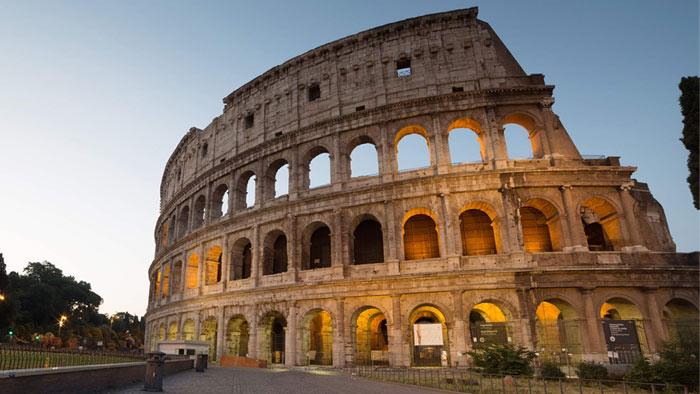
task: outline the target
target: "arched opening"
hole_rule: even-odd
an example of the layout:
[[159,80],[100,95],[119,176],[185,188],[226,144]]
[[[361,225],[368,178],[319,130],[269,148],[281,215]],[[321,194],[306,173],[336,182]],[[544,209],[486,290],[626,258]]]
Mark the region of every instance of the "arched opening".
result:
[[528,201],[519,210],[520,221],[522,231],[524,248],[526,252],[533,253],[548,252],[556,250],[561,250],[561,227],[559,215],[557,209],[550,203],[542,199],[533,199]]
[[205,222],[206,208],[206,201],[205,196],[201,195],[195,200],[194,210],[194,214],[192,222],[192,228],[197,229],[201,227]]
[[161,286],[162,290],[162,298],[167,298],[170,294],[170,272],[171,268],[170,264],[165,264],[162,269],[162,282]]
[[288,194],[289,186],[289,165],[287,161],[283,159],[280,159],[275,161],[269,166],[264,187],[266,195],[266,199],[274,199]]
[[194,320],[190,319],[188,319],[183,323],[182,330],[182,339],[188,341],[194,340],[195,334],[195,324]]
[[209,346],[208,356],[209,360],[214,361],[218,361],[218,356],[216,352],[217,348],[217,322],[216,318],[210,316],[202,322],[201,326],[200,341],[207,342]]
[[182,271],[183,265],[182,261],[178,261],[174,262],[172,276],[173,276],[172,283],[172,293],[175,294],[182,292]]
[[698,308],[687,300],[676,298],[669,301],[665,306],[663,313],[663,317],[667,332],[670,340],[678,343],[682,346],[689,347],[693,345],[692,343],[685,343],[694,340],[697,347],[697,340],[700,335],[700,324]]
[[540,158],[544,156],[539,134],[535,131],[538,129],[536,121],[531,116],[524,113],[513,113],[505,117],[501,122],[503,129],[507,154],[510,159],[523,159]]
[[431,162],[429,144],[427,133],[421,128],[415,127],[405,129],[397,135],[396,144],[397,167],[399,172],[431,167]]
[[265,358],[270,364],[283,364],[285,361],[285,334],[287,323],[285,318],[278,311],[271,311],[266,314],[262,321],[263,332],[264,334],[262,347],[260,356]]
[[331,159],[330,155],[327,151],[323,150],[312,156],[308,164],[308,170],[309,188],[315,188],[331,184]]
[[252,243],[246,238],[241,238],[234,243],[231,254],[230,280],[248,279],[251,275],[252,269]]
[[404,254],[405,260],[414,260],[436,258],[440,258],[437,228],[435,221],[426,214],[415,214],[405,221],[403,228]]
[[256,197],[256,188],[257,176],[251,171],[245,171],[239,178],[235,192],[236,210],[241,211],[254,206]]
[[162,274],[160,269],[158,269],[153,275],[153,299],[156,300],[160,296],[161,288],[161,276]]
[[578,317],[573,307],[565,301],[557,299],[552,299],[541,302],[536,309],[536,349],[541,360],[547,360],[562,365],[571,365],[580,362],[582,353],[580,332],[578,322]]
[[412,345],[410,348],[412,356],[411,359],[413,366],[449,366],[449,335],[445,318],[443,313],[436,307],[429,305],[418,306],[410,315],[409,320],[411,332]]
[[357,312],[354,320],[355,334],[355,365],[374,365],[381,364],[388,365],[388,348],[389,340],[387,324],[387,320],[383,313],[377,308],[373,307],[366,307]]
[[358,224],[353,233],[353,265],[379,263],[384,261],[383,244],[383,236],[381,224],[377,221],[371,218],[367,218]]
[[166,328],[164,323],[162,323],[159,325],[158,332],[158,341],[165,341],[166,339]]
[[458,119],[451,124],[448,128],[448,140],[451,162],[452,164],[478,162],[484,162],[486,157],[485,146],[481,133],[479,124],[475,121],[470,119]]
[[222,257],[222,251],[221,247],[217,246],[213,246],[207,251],[205,263],[205,285],[212,285],[217,283],[221,281]]
[[522,126],[515,124],[507,124],[504,128],[504,134],[508,158],[512,160],[523,159],[532,159],[533,157],[532,145],[530,140],[528,131]]
[[308,251],[305,253],[308,257],[304,259],[304,264],[302,265],[302,269],[309,269],[326,268],[331,266],[331,233],[329,228],[325,225],[321,223],[315,223],[309,226],[305,235],[305,249]]
[[177,322],[171,322],[168,327],[167,340],[171,341],[175,341],[177,338],[177,333],[178,329]]
[[470,330],[473,347],[478,348],[493,344],[502,345],[512,343],[512,330],[505,312],[496,304],[489,302],[482,302],[473,306],[469,315]]
[[492,221],[488,214],[478,209],[468,209],[460,214],[460,230],[462,242],[462,254],[466,256],[471,255],[483,255],[496,254],[497,250]]
[[199,285],[198,275],[199,267],[199,257],[196,253],[192,253],[189,257],[187,261],[186,272],[186,286],[188,289],[197,288]]
[[226,336],[226,354],[229,355],[243,357],[248,357],[249,326],[248,323],[244,317],[240,315],[237,315],[228,320]]
[[186,235],[188,231],[188,224],[190,212],[189,208],[190,207],[186,206],[181,209],[180,214],[178,218],[178,227],[177,231],[178,235],[178,239]]
[[306,358],[307,364],[322,365],[332,365],[332,349],[333,341],[331,316],[327,311],[321,310],[317,310],[307,313],[304,319],[302,334],[302,345],[303,353]]
[[623,246],[623,242],[619,218],[616,210],[612,204],[601,198],[595,196],[584,201],[581,205],[580,216],[590,251],[605,251],[618,250]]
[[287,272],[287,239],[284,233],[280,231],[273,231],[266,235],[263,253],[264,254],[263,275],[269,275]]
[[376,146],[371,142],[365,140],[353,149],[350,155],[350,163],[351,177],[374,176],[378,174],[378,158]]
[[616,297],[607,300],[600,308],[600,316],[602,320],[603,332],[608,352],[608,356],[610,364],[631,364],[637,361],[642,355],[649,353],[645,332],[643,318],[639,308],[633,303],[627,299]]
[[222,217],[228,214],[228,205],[229,195],[228,186],[225,184],[221,184],[214,190],[211,211],[211,218],[216,219]]

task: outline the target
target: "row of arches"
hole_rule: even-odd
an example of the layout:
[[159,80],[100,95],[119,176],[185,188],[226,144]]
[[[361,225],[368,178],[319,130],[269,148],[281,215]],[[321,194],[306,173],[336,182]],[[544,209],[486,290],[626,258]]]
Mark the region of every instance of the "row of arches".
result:
[[[248,238],[242,237],[232,244],[229,263],[228,278],[223,277],[223,252],[221,246],[211,246],[203,257],[203,273],[199,272],[200,256],[191,252],[184,267],[182,261],[176,261],[171,268],[168,264],[154,274],[153,283],[163,297],[170,294],[170,289],[180,290],[183,276],[186,289],[199,287],[198,277],[202,277],[206,286],[226,280],[248,279],[253,275],[254,245]],[[526,201],[516,212],[524,251],[531,253],[547,252],[561,250],[563,246],[562,224],[555,206],[544,199],[537,198]],[[459,236],[462,256],[471,256],[503,253],[501,220],[493,207],[483,202],[467,204],[459,215]],[[590,197],[581,204],[580,230],[585,234],[587,245],[593,251],[619,250],[623,245],[621,226],[617,211],[611,203],[600,197]],[[422,260],[442,257],[438,215],[426,208],[417,208],[405,213],[401,230],[404,260]],[[365,213],[359,217],[349,239],[350,245],[349,263],[355,265],[385,262],[384,243],[385,236],[383,226],[375,216]],[[332,229],[322,221],[314,221],[303,230],[301,239],[302,249],[299,266],[300,270],[307,270],[332,267]],[[262,275],[272,275],[287,272],[289,263],[288,254],[289,246],[286,234],[278,228],[265,235],[262,244]]]
[[[348,161],[340,164],[328,146],[321,144],[309,148],[300,158],[298,185],[294,182],[289,160],[284,158],[273,159],[261,174],[256,174],[256,168],[243,169],[231,186],[225,181],[213,186],[210,205],[206,207],[206,197],[201,194],[195,197],[191,210],[189,204],[180,207],[170,220],[161,227],[159,244],[165,246],[192,230],[199,228],[208,220],[214,220],[227,215],[232,211],[241,211],[254,206],[259,202],[274,199],[288,194],[290,186],[305,189],[320,187],[330,184],[336,167],[344,168],[338,173],[347,173],[348,178],[377,175],[391,167],[397,172],[437,165],[437,151],[430,147],[435,144],[436,135],[420,124],[412,124],[403,127],[396,132],[392,144],[394,148],[388,155],[394,159],[385,158],[376,135],[360,135],[353,138],[346,149],[338,154]],[[469,118],[459,118],[450,123],[447,129],[448,148],[441,149],[441,154],[450,156],[449,163],[486,162],[494,149],[487,148],[487,139],[479,122]],[[504,136],[502,150],[517,153],[511,157],[542,157],[541,137],[539,132],[542,128],[531,114],[515,113],[504,117],[496,134]],[[262,195],[257,199],[257,192]]]
[[[457,336],[464,335],[468,348],[477,348],[493,344],[515,343],[519,341],[517,313],[495,300],[485,300],[474,305],[468,315],[467,327],[464,332],[450,332],[457,327],[449,321],[441,307],[434,304],[419,304],[403,320],[408,325],[400,329],[400,336],[390,333],[395,327],[381,307],[365,304],[350,315],[350,331],[353,355],[351,362],[357,365],[389,364],[392,359],[390,352],[392,341],[399,341],[402,348],[407,345],[410,364],[416,366],[452,365],[450,347],[461,341]],[[251,342],[253,327],[243,314],[235,314],[224,321],[223,343],[217,347],[218,319],[212,316],[202,320],[199,335],[195,336],[195,321],[187,318],[181,324],[182,334],[178,336],[178,322],[172,321],[166,326],[164,322],[159,325],[157,341],[197,339],[208,342],[210,358],[217,360],[219,350],[228,355],[266,359],[271,363],[333,365],[334,340],[343,335],[337,328],[336,316],[324,308],[314,308],[303,314],[294,325],[299,330],[289,331],[287,317],[278,310],[267,311],[258,321],[257,355],[250,352],[256,345]],[[583,334],[587,323],[573,306],[563,299],[554,297],[544,300],[537,305],[533,319],[534,331],[533,347],[541,358],[560,363],[581,361],[585,350]],[[613,297],[606,300],[598,310],[600,322],[633,322],[637,329],[628,352],[617,350],[615,357],[630,357],[630,359],[609,359],[609,363],[627,363],[649,352],[648,329],[644,327],[645,319],[636,304],[624,297]],[[685,299],[673,298],[663,306],[664,325],[669,338],[685,335],[698,335],[698,308]],[[297,353],[294,360],[285,360],[289,353]],[[289,346],[299,347],[299,352],[292,352]],[[295,335],[290,342],[286,335]]]

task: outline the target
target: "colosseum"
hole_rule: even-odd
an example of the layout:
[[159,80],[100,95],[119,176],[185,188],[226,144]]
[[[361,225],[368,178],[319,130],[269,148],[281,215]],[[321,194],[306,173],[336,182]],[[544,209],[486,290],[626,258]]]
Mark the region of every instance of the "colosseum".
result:
[[[546,84],[542,74],[526,74],[488,23],[477,19],[477,7],[417,17],[381,26],[320,46],[270,69],[225,97],[223,112],[204,129],[190,128],[166,163],[160,189],[161,211],[155,226],[156,251],[148,272],[150,282],[146,350],[165,349],[172,343],[188,354],[199,344],[214,362],[226,357],[266,360],[269,364],[308,365],[468,366],[468,351],[493,343],[521,345],[536,351],[539,357],[566,363],[584,359],[620,365],[657,352],[666,340],[698,327],[698,255],[676,252],[662,208],[645,185],[631,177],[637,168],[620,164],[619,157],[582,156],[553,108],[553,85]],[[398,166],[402,139],[410,137],[422,141],[428,166],[410,169]],[[510,156],[505,127],[517,124],[532,150],[528,159]],[[449,141],[457,132],[469,136],[478,154],[477,161],[457,162]],[[320,186],[309,173],[317,158],[325,158],[330,181]],[[362,158],[362,164],[375,166],[375,173],[353,174],[355,150],[369,151],[374,159]]]

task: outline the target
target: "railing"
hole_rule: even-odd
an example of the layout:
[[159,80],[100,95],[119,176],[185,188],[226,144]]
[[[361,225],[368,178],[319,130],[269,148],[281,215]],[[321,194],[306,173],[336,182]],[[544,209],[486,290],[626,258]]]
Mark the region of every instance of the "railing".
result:
[[346,369],[355,376],[378,380],[467,393],[520,393],[565,394],[569,393],[584,394],[603,394],[607,393],[644,394],[660,392],[667,393],[688,393],[688,387],[680,385],[659,384],[614,380],[566,379],[568,378],[549,379],[521,376],[509,376],[482,374],[467,369],[455,368],[388,368],[362,366]]
[[28,346],[6,345],[0,345],[0,370],[26,369],[33,368],[48,368],[70,366],[119,363],[141,361],[145,360],[144,355],[139,352],[93,351],[70,349],[50,349]]

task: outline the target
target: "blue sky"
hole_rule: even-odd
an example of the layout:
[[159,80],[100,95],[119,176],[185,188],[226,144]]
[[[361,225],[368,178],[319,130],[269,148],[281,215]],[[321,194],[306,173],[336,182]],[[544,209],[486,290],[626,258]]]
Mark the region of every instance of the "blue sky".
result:
[[88,281],[105,299],[102,312],[125,310],[141,314],[145,311],[148,284],[146,270],[153,256],[153,227],[158,214],[159,183],[166,159],[190,126],[204,127],[222,111],[222,98],[239,86],[277,64],[324,43],[375,26],[423,14],[479,5],[479,18],[490,23],[528,73],[545,73],[547,83],[556,84],[554,108],[582,153],[621,156],[623,164],[639,166],[634,178],[647,183],[664,207],[679,251],[698,250],[698,213],[693,209],[686,182],[686,152],[679,141],[681,125],[677,86],[681,76],[698,73],[698,2],[689,0],[616,2],[604,1],[569,2],[555,1],[413,1],[293,2],[97,1],[0,1],[0,247],[10,270],[21,270],[28,261],[49,260],[77,278]]

